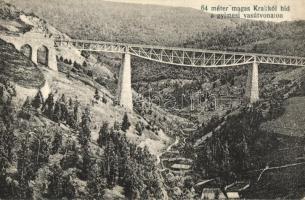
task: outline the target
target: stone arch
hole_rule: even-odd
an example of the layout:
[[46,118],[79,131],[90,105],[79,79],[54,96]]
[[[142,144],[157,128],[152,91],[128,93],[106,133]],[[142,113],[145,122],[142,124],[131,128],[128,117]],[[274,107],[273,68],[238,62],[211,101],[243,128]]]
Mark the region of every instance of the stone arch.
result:
[[32,59],[32,48],[29,44],[25,44],[21,46],[20,50],[24,55],[30,59]]
[[48,66],[49,60],[49,49],[45,46],[44,45],[40,47],[37,50],[37,63],[47,66]]

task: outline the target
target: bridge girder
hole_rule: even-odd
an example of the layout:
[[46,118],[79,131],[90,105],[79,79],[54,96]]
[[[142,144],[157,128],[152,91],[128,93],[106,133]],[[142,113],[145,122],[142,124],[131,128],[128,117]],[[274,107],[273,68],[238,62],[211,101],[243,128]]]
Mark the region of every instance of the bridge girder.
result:
[[79,50],[90,51],[96,51],[116,53],[128,53],[132,55],[157,62],[181,66],[200,67],[224,67],[241,65],[253,63],[254,62],[268,64],[274,64],[292,66],[305,66],[305,58],[301,57],[287,56],[276,55],[260,54],[251,53],[229,52],[216,51],[208,50],[185,48],[155,46],[149,45],[141,45],[122,43],[107,42],[86,40],[67,40],[59,39],[55,41],[55,47],[73,47]]

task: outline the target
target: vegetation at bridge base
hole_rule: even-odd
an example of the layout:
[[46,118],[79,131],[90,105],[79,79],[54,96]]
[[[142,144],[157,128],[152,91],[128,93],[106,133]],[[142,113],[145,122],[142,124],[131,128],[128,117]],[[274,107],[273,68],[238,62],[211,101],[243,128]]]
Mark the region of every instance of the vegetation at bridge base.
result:
[[[126,132],[131,124],[127,116],[115,122],[115,125],[103,126],[97,144],[92,138],[94,126],[91,120],[96,116],[91,112],[93,105],[87,105],[87,110],[77,97],[60,93],[61,91],[53,91],[44,99],[39,89],[35,97],[27,97],[20,105],[15,102],[22,100],[15,87],[15,83],[28,88],[39,88],[43,85],[45,80],[44,75],[37,66],[15,49],[12,45],[0,40],[0,55],[2,59],[0,82],[0,199],[59,199],[63,198],[72,199],[78,198],[85,199],[113,199],[116,194],[122,199],[132,199],[137,198],[144,193],[148,199],[162,199],[164,194],[163,189],[162,177],[157,168],[155,158],[147,149],[139,147],[127,139]],[[90,66],[85,66],[67,61],[67,66],[82,69]],[[105,104],[110,100],[99,94],[99,89],[95,96]],[[89,73],[81,71],[80,74],[87,78]],[[70,79],[75,78],[75,74],[71,74]],[[86,87],[84,83],[80,86]]]
[[[271,117],[272,107],[268,115],[264,115],[261,109],[262,104],[260,103],[253,107],[247,107],[241,108],[236,112],[227,115],[225,119],[217,119],[201,128],[198,134],[192,135],[188,140],[193,142],[199,140],[198,135],[202,136],[211,131],[213,136],[207,138],[193,153],[194,162],[193,166],[195,177],[200,177],[199,180],[206,179],[212,179],[216,180],[217,186],[222,188],[236,181],[246,181],[250,183],[250,188],[242,192],[242,197],[249,198],[300,198],[305,193],[300,189],[303,185],[301,181],[304,177],[303,165],[267,171],[262,174],[262,180],[258,180],[259,175],[262,171],[257,169],[264,169],[266,166],[271,167],[283,166],[300,162],[298,159],[304,155],[304,151],[303,147],[305,143],[304,137],[281,135],[275,132],[269,132],[261,129],[260,125]],[[187,152],[192,153],[192,151]]]
[[[28,98],[22,108],[18,108],[0,124],[0,129],[9,130],[10,135],[1,132],[1,140],[12,146],[13,150],[7,145],[1,145],[0,149],[1,153],[0,198],[31,198],[42,199],[75,198],[106,199],[111,192],[125,194],[119,198],[138,199],[162,199],[166,188],[169,197],[173,199],[193,199],[195,195],[192,186],[203,179],[215,178],[219,186],[223,187],[237,180],[251,181],[251,188],[243,196],[249,198],[267,197],[272,198],[297,198],[302,196],[302,186],[303,170],[297,167],[289,171],[272,171],[265,174],[260,182],[256,181],[257,175],[247,173],[261,168],[277,166],[298,161],[304,154],[304,148],[291,148],[305,145],[303,138],[282,135],[261,129],[260,125],[266,121],[276,119],[285,114],[283,106],[287,97],[304,95],[303,86],[299,81],[278,77],[299,69],[285,67],[260,65],[260,96],[263,103],[253,108],[238,108],[218,101],[219,109],[213,104],[216,98],[226,96],[241,97],[245,94],[246,71],[248,66],[225,69],[206,69],[179,67],[152,62],[137,58],[132,58],[132,68],[133,88],[146,97],[154,96],[153,103],[161,99],[175,98],[176,108],[169,104],[161,104],[164,114],[153,104],[144,101],[135,103],[135,113],[140,113],[147,123],[138,120],[135,127],[134,115],[126,115],[113,123],[103,120],[100,128],[92,124],[94,110],[105,105],[101,104],[85,107],[77,98],[65,96],[60,90],[50,94],[45,100],[38,94],[35,100]],[[45,6],[41,6],[42,0],[22,1],[12,0],[22,6],[29,6],[74,38],[190,47],[194,48],[294,55],[304,55],[304,22],[286,22],[280,23],[221,20],[212,20],[206,15],[186,9],[135,6],[135,11],[144,8],[145,12],[132,12],[131,18],[117,19],[131,14],[125,12],[130,5],[92,0],[88,5],[73,0],[43,2]],[[120,57],[115,55],[81,52],[88,62],[77,61],[62,56],[57,58],[59,66],[58,79],[64,72],[65,81],[71,83],[81,82],[94,88],[91,94],[97,101],[102,100],[104,104],[111,102],[111,98],[106,98],[99,86],[106,88],[111,94],[115,94]],[[126,138],[131,134],[145,137],[148,131],[155,137],[162,134],[161,127],[180,140],[177,145],[163,157],[183,156],[194,161],[191,170],[183,175],[177,175],[167,167],[161,174],[147,148],[139,148]],[[28,76],[15,78],[12,72],[3,71],[10,79],[30,87],[39,85]],[[7,103],[6,109],[10,108],[9,96],[14,94],[14,89],[6,83],[0,92],[4,93],[1,104]],[[192,101],[188,98],[180,98],[197,92],[203,92],[200,101],[207,103],[191,109]],[[187,139],[183,127],[170,118],[182,119],[194,129],[190,131],[191,137]],[[30,70],[34,64],[16,52],[20,62]],[[212,135],[194,151],[194,143],[211,131]],[[102,74],[95,72],[105,64],[111,73]],[[38,71],[24,74],[33,74],[37,82],[41,81]],[[92,55],[102,65],[92,66]],[[285,179],[289,184],[289,177],[296,181],[288,187],[285,186]],[[80,13],[74,11],[85,9],[85,15],[74,17]],[[55,17],[54,10],[59,6],[60,11]],[[4,44],[3,49],[14,50]],[[101,8],[91,2],[106,6]],[[0,14],[5,15],[6,10],[0,10]],[[173,162],[164,162],[160,164],[169,165]],[[109,12],[113,13],[114,17],[109,18]],[[5,67],[4,70],[10,70],[15,68]],[[199,126],[198,130],[194,130],[195,124]],[[110,11],[100,11],[111,7]],[[108,117],[109,113],[99,113]],[[98,136],[97,143],[92,138]],[[155,11],[162,8],[162,13]],[[83,85],[76,89],[84,89]],[[24,69],[19,66],[22,74]]]
[[305,177],[304,172],[304,165],[300,165],[296,166],[292,166],[285,168],[280,169],[276,169],[263,175],[263,178],[251,188],[247,191],[245,191],[243,195],[248,198],[271,199],[277,198],[286,199],[298,199],[304,196],[304,185],[303,181]]
[[265,154],[267,152],[277,148],[278,142],[275,134],[263,132],[264,131],[259,130],[259,126],[263,119],[261,111],[255,107],[253,108],[245,108],[236,114],[228,117],[223,126],[218,130],[212,130],[213,135],[205,141],[197,151],[198,153],[197,158],[198,158],[194,167],[200,171],[204,171],[204,174],[212,177],[221,174],[226,182],[227,184],[235,180],[237,176],[241,176],[244,172],[263,167],[267,164],[261,159]]
[[[26,118],[19,114],[25,110],[12,105],[12,99],[15,94],[7,80],[1,80],[5,95],[3,95],[0,107],[0,125],[1,129],[0,140],[1,179],[0,198],[20,198],[24,199],[35,198],[89,198],[94,199],[103,198],[106,190],[111,190],[119,186],[124,187],[124,195],[129,199],[139,198],[143,193],[148,198],[162,199],[164,194],[162,192],[162,178],[155,164],[155,159],[149,152],[147,148],[141,148],[128,141],[125,133],[120,130],[120,125],[115,127],[109,127],[107,123],[101,128],[101,133],[98,144],[91,142],[91,119],[92,115],[88,109],[83,110],[80,121],[75,119],[82,112],[78,109],[79,102],[66,101],[64,97],[55,100],[51,93],[40,107],[27,109],[26,113],[31,116]],[[23,107],[33,107],[28,98]],[[126,116],[120,124],[130,125]],[[57,124],[65,123],[70,129],[64,129]],[[54,121],[54,113],[56,109],[61,111]],[[68,118],[74,118],[75,122],[69,125]],[[17,110],[9,110],[15,107]],[[69,117],[70,113],[74,115]]]

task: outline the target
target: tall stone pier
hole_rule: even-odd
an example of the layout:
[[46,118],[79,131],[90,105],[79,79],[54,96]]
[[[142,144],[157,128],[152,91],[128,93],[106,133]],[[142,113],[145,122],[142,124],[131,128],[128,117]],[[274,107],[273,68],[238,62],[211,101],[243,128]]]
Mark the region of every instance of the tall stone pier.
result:
[[258,101],[259,99],[259,93],[258,76],[258,63],[256,62],[254,62],[252,66],[248,68],[248,75],[247,79],[246,92],[245,97],[246,95],[246,100],[250,103],[254,103]]
[[122,61],[120,69],[119,79],[118,86],[118,96],[119,104],[125,108],[131,111],[133,110],[132,96],[131,81],[131,56],[129,53],[125,53],[124,55],[123,53]]

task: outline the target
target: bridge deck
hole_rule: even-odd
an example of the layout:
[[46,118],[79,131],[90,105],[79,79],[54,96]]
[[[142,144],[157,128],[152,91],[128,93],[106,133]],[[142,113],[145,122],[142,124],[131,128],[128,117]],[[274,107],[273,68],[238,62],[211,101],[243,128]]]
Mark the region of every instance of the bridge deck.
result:
[[135,44],[121,43],[87,40],[71,40],[57,39],[55,42],[55,47],[69,47],[73,46],[79,50],[92,51],[97,51],[119,53],[128,53],[132,55],[146,59],[168,64],[185,66],[200,67],[222,67],[249,64],[255,62],[268,64],[272,64],[294,66],[305,66],[305,57],[274,55],[267,54],[247,53],[240,52],[220,51],[197,49],[188,48],[170,47],[149,45]]

